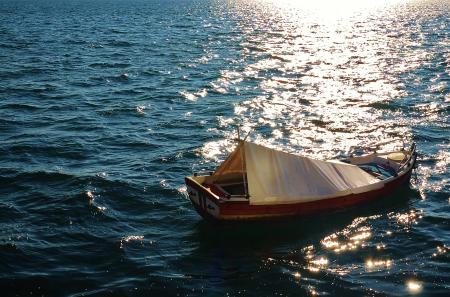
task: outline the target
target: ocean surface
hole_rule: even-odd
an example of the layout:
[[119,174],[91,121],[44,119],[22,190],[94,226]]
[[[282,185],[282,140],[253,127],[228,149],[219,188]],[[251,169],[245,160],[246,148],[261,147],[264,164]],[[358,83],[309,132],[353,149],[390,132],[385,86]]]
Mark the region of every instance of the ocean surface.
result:
[[[0,296],[388,296],[450,296],[450,1],[387,1],[187,0],[0,0]],[[419,152],[418,168],[409,185],[380,201],[344,211],[280,221],[216,226],[203,221],[190,205],[183,179],[188,174],[213,170],[233,148],[238,126],[253,142],[321,159],[341,157],[352,147],[387,141],[381,148],[386,150],[415,141]]]

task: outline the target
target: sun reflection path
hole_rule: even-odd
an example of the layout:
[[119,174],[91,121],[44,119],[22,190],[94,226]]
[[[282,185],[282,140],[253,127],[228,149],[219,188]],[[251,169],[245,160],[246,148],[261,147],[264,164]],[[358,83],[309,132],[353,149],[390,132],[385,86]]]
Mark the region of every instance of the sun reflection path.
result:
[[[223,70],[214,84],[226,89],[239,89],[238,96],[246,99],[234,102],[234,113],[231,117],[223,116],[218,117],[218,131],[222,131],[224,138],[235,138],[234,131],[230,133],[239,124],[244,131],[252,131],[251,140],[272,147],[321,159],[334,157],[348,151],[350,147],[391,140],[384,149],[390,149],[400,144],[398,138],[410,139],[410,119],[404,118],[400,112],[390,106],[390,102],[405,96],[404,86],[398,78],[398,74],[418,68],[427,58],[428,53],[416,50],[413,55],[407,55],[398,48],[411,46],[411,40],[391,34],[398,27],[395,7],[409,1],[288,1],[263,0],[247,1],[230,1],[230,8],[234,13],[238,27],[242,32],[240,65]],[[224,159],[231,143],[216,141],[206,144],[202,151],[207,160]]]

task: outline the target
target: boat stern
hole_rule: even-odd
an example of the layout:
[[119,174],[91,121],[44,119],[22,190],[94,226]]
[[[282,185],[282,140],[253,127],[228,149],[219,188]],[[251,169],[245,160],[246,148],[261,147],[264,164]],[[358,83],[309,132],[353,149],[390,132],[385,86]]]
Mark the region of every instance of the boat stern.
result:
[[187,188],[187,192],[190,200],[196,210],[203,218],[212,220],[216,220],[220,219],[220,199],[218,196],[211,192],[211,190],[203,185],[206,178],[205,176],[189,176],[185,177],[185,181]]

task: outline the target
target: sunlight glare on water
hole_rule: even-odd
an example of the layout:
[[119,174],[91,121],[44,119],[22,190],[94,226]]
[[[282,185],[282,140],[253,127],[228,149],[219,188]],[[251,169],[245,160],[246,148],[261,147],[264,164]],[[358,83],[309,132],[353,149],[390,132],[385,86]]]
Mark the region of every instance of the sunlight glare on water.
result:
[[[240,45],[242,57],[252,61],[241,71],[233,71],[234,81],[230,80],[226,71],[220,80],[228,81],[228,86],[250,80],[257,81],[260,95],[236,104],[234,117],[225,120],[224,128],[232,129],[238,124],[246,131],[252,130],[251,139],[265,145],[320,158],[329,158],[354,146],[388,140],[393,140],[386,147],[391,148],[400,144],[399,138],[409,139],[411,131],[395,114],[395,110],[378,111],[373,108],[404,96],[403,86],[396,77],[399,70],[420,65],[417,54],[404,58],[395,53],[398,47],[409,42],[395,35],[396,6],[407,1],[339,1],[233,1],[237,21],[246,29]],[[208,143],[204,149],[205,157],[210,158],[228,150],[219,144],[215,146]],[[208,147],[220,148],[211,152]]]

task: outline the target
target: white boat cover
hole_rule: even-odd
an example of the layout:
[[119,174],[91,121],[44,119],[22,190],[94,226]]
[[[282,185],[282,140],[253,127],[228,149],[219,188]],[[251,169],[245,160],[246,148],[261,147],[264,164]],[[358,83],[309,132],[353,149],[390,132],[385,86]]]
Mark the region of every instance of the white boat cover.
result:
[[[257,205],[263,204],[294,203],[318,200],[347,195],[353,193],[359,193],[380,188],[384,186],[383,182],[367,173],[357,166],[338,162],[322,161],[283,152],[248,142],[241,142],[227,160],[215,172],[214,176],[230,173],[236,173],[241,168],[245,168],[248,185],[249,198],[250,204]],[[243,165],[241,159],[245,160]]]

